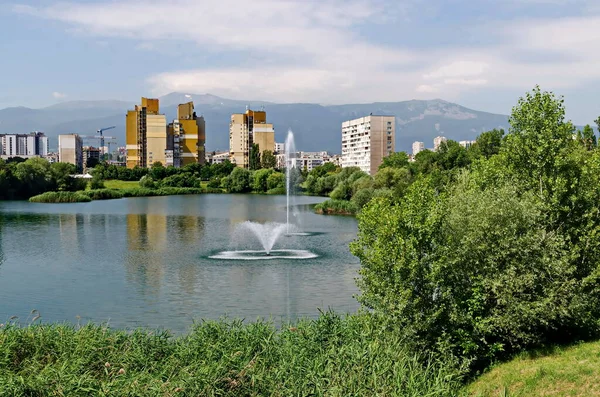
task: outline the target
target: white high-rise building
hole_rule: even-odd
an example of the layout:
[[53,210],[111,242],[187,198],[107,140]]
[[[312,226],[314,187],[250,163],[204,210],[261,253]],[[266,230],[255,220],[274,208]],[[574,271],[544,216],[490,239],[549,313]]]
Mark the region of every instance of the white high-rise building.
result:
[[379,116],[369,115],[369,116],[347,121],[342,123],[342,167],[349,167],[353,166],[360,167],[364,172],[374,175],[377,171],[379,166],[382,162],[383,158],[393,153],[395,145],[395,116]]
[[466,141],[461,141],[460,140],[459,145],[467,149],[471,147],[472,145],[476,143],[476,141],[474,140],[464,140]]
[[0,155],[6,158],[15,157],[21,157],[25,158],[34,157],[45,157],[48,153],[48,139],[42,132],[33,132],[29,134],[0,134]]
[[281,154],[285,153],[285,143],[275,143],[275,154]]
[[413,156],[415,156],[420,152],[426,149],[425,148],[424,142],[420,142],[416,141],[412,143],[412,152]]
[[437,151],[442,143],[443,142],[447,142],[447,138],[443,136],[439,136],[433,139],[434,146],[434,151]]

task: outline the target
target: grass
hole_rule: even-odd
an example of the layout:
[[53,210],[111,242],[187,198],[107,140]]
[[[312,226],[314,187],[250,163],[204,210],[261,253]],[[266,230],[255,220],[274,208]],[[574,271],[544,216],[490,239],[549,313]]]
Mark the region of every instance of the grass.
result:
[[467,387],[467,395],[475,397],[489,397],[554,396],[600,396],[600,341],[590,343],[584,343],[569,347],[559,347],[546,351],[534,353],[523,354],[509,362],[498,365],[480,377]]
[[406,353],[402,340],[389,334],[382,334],[381,328],[367,319],[367,315],[355,315],[343,318],[329,311],[315,320],[304,320],[283,326],[279,331],[269,322],[244,323],[237,320],[198,323],[188,334],[176,338],[165,332],[113,330],[99,325],[32,325],[25,327],[10,325],[0,328],[0,395],[55,396],[294,396],[457,396],[461,378],[449,367]]
[[66,203],[87,202],[91,201],[91,198],[82,192],[45,192],[45,193],[31,197],[29,200],[30,202],[41,203]]
[[137,181],[133,181],[111,180],[106,180],[105,179],[104,184],[107,189],[126,189],[135,188],[139,187],[139,182]]

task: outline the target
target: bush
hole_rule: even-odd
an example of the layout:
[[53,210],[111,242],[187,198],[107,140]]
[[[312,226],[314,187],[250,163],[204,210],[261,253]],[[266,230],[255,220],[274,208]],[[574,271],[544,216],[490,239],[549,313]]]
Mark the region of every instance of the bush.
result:
[[104,182],[101,178],[95,177],[93,177],[90,182],[90,189],[104,189],[105,187]]
[[261,169],[254,172],[252,177],[253,181],[252,185],[252,189],[256,192],[262,193],[268,191],[268,178],[274,173],[273,169]]
[[208,188],[219,189],[221,186],[221,179],[217,177],[212,177],[214,178],[211,178],[207,185]]
[[38,195],[34,196],[29,199],[30,202],[39,203],[67,203],[86,202],[90,202],[91,200],[88,196],[79,192],[48,192]]
[[145,175],[140,179],[139,184],[141,188],[152,189],[156,187],[155,183],[153,179],[150,175]]
[[271,190],[281,188],[286,189],[286,178],[284,174],[279,172],[274,172],[269,175],[267,179],[267,186],[268,190]]
[[278,187],[270,189],[267,192],[267,194],[272,195],[286,195],[286,188],[284,187]]
[[200,186],[200,182],[199,179],[190,174],[186,173],[178,174],[166,177],[159,182],[159,186],[163,187],[196,188]]
[[352,201],[356,204],[358,208],[361,208],[369,202],[373,197],[376,191],[372,188],[366,188],[357,191],[352,198]]
[[81,192],[86,195],[91,199],[94,200],[99,200],[118,199],[124,197],[124,195],[122,191],[118,189],[97,189]]
[[315,212],[322,214],[352,215],[356,214],[359,209],[355,203],[350,201],[329,199],[315,206]]
[[349,200],[352,196],[352,189],[350,183],[346,182],[347,181],[343,181],[339,183],[338,184],[335,189],[331,192],[330,197],[334,200]]

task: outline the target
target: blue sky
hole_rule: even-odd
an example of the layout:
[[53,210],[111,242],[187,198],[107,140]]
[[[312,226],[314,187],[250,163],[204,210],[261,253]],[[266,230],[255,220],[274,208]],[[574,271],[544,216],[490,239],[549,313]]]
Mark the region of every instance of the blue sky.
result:
[[115,99],[137,101],[140,96],[159,96],[170,92],[209,93],[235,99],[256,99],[283,102],[310,102],[327,104],[443,98],[479,110],[508,114],[518,98],[536,84],[565,96],[569,118],[578,124],[591,123],[600,113],[600,0],[275,0],[166,0],[5,1],[0,10],[0,50],[3,55],[0,65],[0,107],[15,106],[41,107],[67,100],[90,99]]

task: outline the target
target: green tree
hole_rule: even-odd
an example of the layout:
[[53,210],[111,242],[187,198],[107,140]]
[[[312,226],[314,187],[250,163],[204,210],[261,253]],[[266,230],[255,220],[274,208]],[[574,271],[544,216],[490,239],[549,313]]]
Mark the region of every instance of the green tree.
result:
[[87,159],[85,166],[87,169],[96,167],[100,162],[100,160],[96,158],[91,157]]
[[157,161],[153,163],[148,173],[151,176],[153,180],[158,181],[166,177],[166,169],[162,164],[162,163]]
[[144,175],[139,181],[139,183],[140,187],[145,188],[151,189],[155,188],[155,183],[151,176],[149,175]]
[[249,169],[252,170],[257,170],[261,168],[261,156],[260,149],[258,144],[252,144],[249,154]]
[[50,165],[50,171],[56,185],[55,188],[60,191],[73,191],[73,187],[75,179],[71,175],[78,173],[76,167],[74,164],[57,162]]
[[265,150],[262,154],[261,164],[262,168],[273,169],[277,166],[277,162],[276,158],[272,151],[268,150]]
[[50,170],[50,164],[45,159],[37,158],[31,158],[17,164],[13,174],[19,182],[20,186],[19,197],[28,198],[35,195],[40,194],[46,191],[53,190],[56,186],[56,182]]
[[274,172],[269,175],[267,180],[267,184],[268,190],[282,188],[286,189],[285,188],[286,179],[284,174],[279,172]]
[[493,130],[485,132],[481,134],[477,137],[475,145],[470,148],[473,153],[475,153],[475,157],[483,157],[487,159],[494,155],[499,153],[502,142],[505,132],[503,129],[493,129]]
[[597,139],[594,131],[592,127],[587,124],[583,129],[578,131],[577,134],[578,141],[588,150],[592,150],[597,147]]
[[251,189],[250,178],[251,174],[249,170],[243,169],[245,168],[236,167],[230,175],[229,177],[225,178],[225,187],[229,192],[234,193],[240,193],[249,192]]
[[409,156],[404,152],[395,152],[388,156],[384,157],[379,169],[386,168],[401,168],[409,166]]
[[267,169],[261,169],[254,172],[253,177],[252,189],[256,192],[260,192],[262,193],[268,191],[268,179],[275,171],[271,168]]

